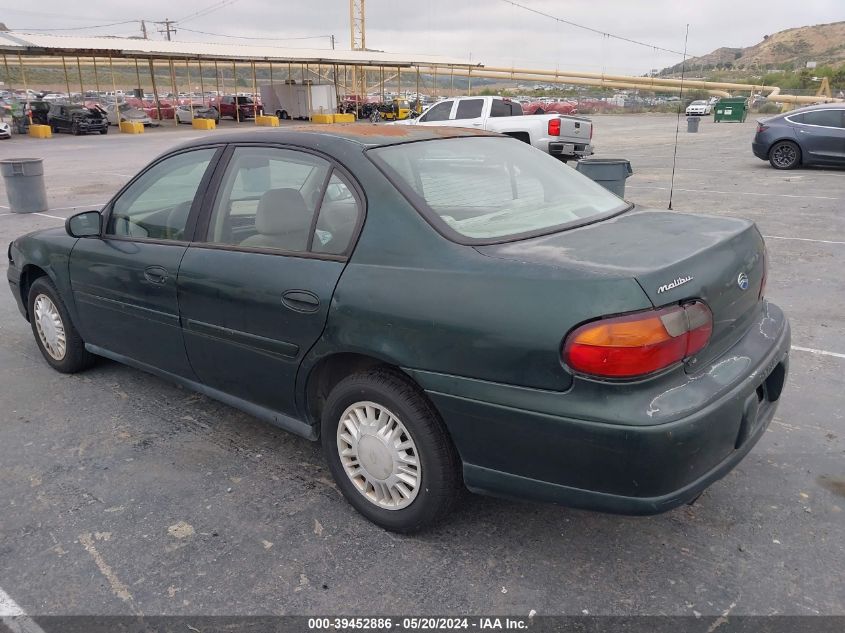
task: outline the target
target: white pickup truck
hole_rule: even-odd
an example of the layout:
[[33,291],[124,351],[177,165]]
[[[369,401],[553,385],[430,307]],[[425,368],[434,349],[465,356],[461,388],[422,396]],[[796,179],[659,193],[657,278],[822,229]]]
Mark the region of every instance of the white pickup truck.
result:
[[441,101],[429,107],[418,118],[395,122],[397,124],[465,127],[497,132],[514,137],[565,161],[593,155],[592,136],[592,123],[589,119],[577,116],[554,114],[524,115],[520,103],[501,97],[479,96],[475,97],[458,97]]

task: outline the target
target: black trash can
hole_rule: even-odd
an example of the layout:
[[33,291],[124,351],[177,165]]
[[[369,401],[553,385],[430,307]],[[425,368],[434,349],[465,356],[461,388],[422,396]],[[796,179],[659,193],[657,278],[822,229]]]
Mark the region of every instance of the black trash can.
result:
[[700,117],[694,116],[687,116],[687,133],[697,133],[699,129]]
[[576,170],[583,174],[602,186],[620,197],[624,197],[626,179],[634,173],[629,160],[623,159],[595,158],[580,159],[576,165]]
[[18,159],[6,159],[0,160],[0,172],[3,178],[7,193],[10,209],[14,213],[25,213],[42,212],[48,210],[47,198],[43,174],[43,160],[39,158],[20,158]]

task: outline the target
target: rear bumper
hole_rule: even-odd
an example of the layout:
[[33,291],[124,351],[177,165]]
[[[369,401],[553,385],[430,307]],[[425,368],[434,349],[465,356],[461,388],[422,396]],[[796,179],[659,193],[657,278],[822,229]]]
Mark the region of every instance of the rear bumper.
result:
[[594,152],[591,143],[576,143],[554,142],[550,142],[548,146],[548,153],[554,156],[565,156],[584,157],[591,156]]
[[752,142],[752,150],[754,155],[758,158],[762,160],[768,160],[768,153],[769,145],[761,143],[754,141],[756,142]]
[[[622,514],[654,514],[667,511],[692,499],[735,467],[760,439],[774,415],[788,369],[790,338],[789,324],[778,307],[768,304],[760,319],[737,345],[708,368],[669,387],[660,380],[613,387],[603,399],[593,400],[597,420],[566,416],[567,399],[576,397],[577,383],[568,392],[556,393],[502,386],[504,393],[490,391],[490,383],[468,385],[467,379],[411,372],[421,382],[441,414],[462,457],[465,485],[475,492],[518,498],[557,502],[570,506]],[[651,416],[670,416],[672,421],[654,424],[607,422],[600,419],[630,414],[632,421],[639,417],[642,391],[649,392]],[[485,391],[491,396],[485,402],[479,399]],[[532,410],[524,407],[533,401],[538,405]]]

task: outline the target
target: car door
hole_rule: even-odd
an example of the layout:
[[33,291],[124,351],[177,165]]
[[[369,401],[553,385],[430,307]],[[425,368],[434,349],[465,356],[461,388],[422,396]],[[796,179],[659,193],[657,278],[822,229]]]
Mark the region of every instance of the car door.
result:
[[422,116],[415,120],[415,125],[443,125],[447,124],[454,105],[454,100],[448,100],[436,104],[426,111]]
[[812,162],[832,164],[845,163],[845,110],[832,109],[805,111],[796,127],[797,135],[803,152],[807,153]]
[[480,98],[467,98],[458,100],[456,108],[446,125],[458,127],[479,128],[483,127],[483,119],[484,99]]
[[99,238],[85,238],[78,240],[70,255],[69,270],[74,299],[80,319],[79,328],[85,341],[112,353],[182,377],[193,377],[184,348],[179,320],[176,282],[179,265],[192,235],[199,206],[197,193],[205,187],[220,148],[206,147],[172,154],[151,165],[120,192],[104,211],[105,219],[103,232]]
[[208,198],[203,228],[187,250],[180,266],[178,284],[183,331],[189,360],[199,379],[209,387],[276,412],[297,418],[294,389],[299,364],[323,332],[333,292],[360,224],[360,198],[343,169],[321,156],[291,148],[244,145],[231,148],[213,200]]

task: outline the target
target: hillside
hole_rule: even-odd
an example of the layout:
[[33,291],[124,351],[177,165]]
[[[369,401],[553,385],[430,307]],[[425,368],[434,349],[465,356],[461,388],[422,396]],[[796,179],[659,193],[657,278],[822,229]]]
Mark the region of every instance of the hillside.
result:
[[[795,70],[805,67],[807,61],[815,61],[820,66],[845,66],[845,21],[832,23],[794,28],[763,36],[763,41],[746,48],[721,47],[706,55],[688,59],[686,65],[688,69],[732,68],[737,69]],[[681,64],[661,70],[661,76],[680,72]]]

